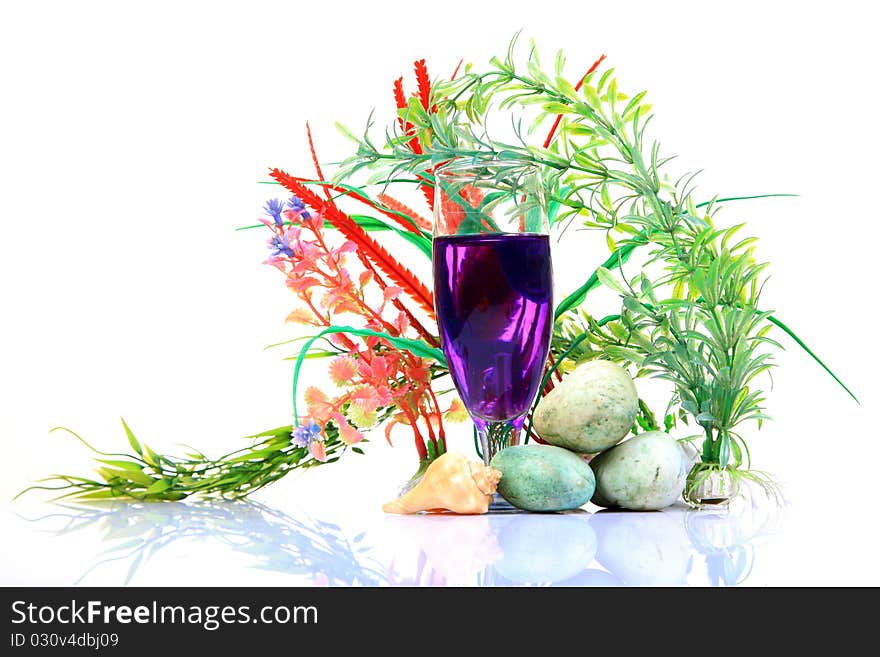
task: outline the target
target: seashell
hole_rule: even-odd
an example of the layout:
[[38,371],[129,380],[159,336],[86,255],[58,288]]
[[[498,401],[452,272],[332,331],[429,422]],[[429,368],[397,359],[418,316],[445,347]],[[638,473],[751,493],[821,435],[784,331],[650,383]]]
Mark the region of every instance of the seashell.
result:
[[384,505],[383,509],[386,513],[409,514],[425,511],[441,511],[446,510],[461,514],[479,514],[486,513],[501,478],[501,471],[470,460],[461,453],[447,452],[433,461],[418,484],[397,499]]

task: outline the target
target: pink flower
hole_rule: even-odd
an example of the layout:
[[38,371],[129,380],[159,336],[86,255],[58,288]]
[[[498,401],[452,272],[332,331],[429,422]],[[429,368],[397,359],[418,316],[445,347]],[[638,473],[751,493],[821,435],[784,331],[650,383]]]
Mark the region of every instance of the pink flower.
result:
[[388,286],[383,290],[384,299],[386,303],[395,299],[402,293],[402,289],[397,286]]
[[286,286],[298,294],[301,294],[307,290],[319,284],[318,279],[312,276],[295,276],[291,275],[287,277]]
[[327,460],[326,448],[323,441],[314,440],[310,443],[308,452],[317,460],[323,462]]
[[363,434],[350,424],[341,413],[334,416],[334,419],[338,425],[340,439],[348,445],[353,445],[363,440]]
[[[423,338],[427,332],[397,306],[405,301],[401,287],[387,284],[367,266],[349,269],[345,265],[348,254],[356,252],[358,246],[335,231],[325,231],[323,217],[297,197],[292,197],[285,206],[277,199],[271,205],[271,219],[260,220],[271,231],[270,246],[273,254],[265,262],[285,273],[286,284],[305,304],[289,313],[287,321],[323,327],[343,323],[403,336],[415,328]],[[378,418],[380,409],[397,411],[388,429],[396,423],[410,426],[421,454],[425,452],[419,426],[423,420],[428,424],[431,441],[435,440],[434,428],[439,428],[439,439],[443,439],[442,420],[431,391],[431,369],[424,361],[380,338],[338,334],[326,337],[345,352],[330,362],[329,375],[341,393],[332,397],[315,387],[309,387],[304,394],[309,416],[310,439],[302,445],[316,460],[327,460],[324,428],[331,420],[338,427],[339,440],[351,446],[364,439],[359,427],[373,426]],[[340,314],[356,314],[361,321],[336,321]],[[297,423],[297,441],[305,429]]]
[[313,386],[306,389],[304,396],[310,414],[318,424],[325,425],[333,416],[336,411],[335,405],[329,400],[327,395],[317,388]]
[[357,363],[351,356],[340,356],[331,361],[329,368],[329,374],[334,383],[340,386],[352,383],[357,370]]
[[406,368],[406,376],[410,381],[419,382],[424,382],[428,380],[430,373],[430,369],[422,359],[415,359],[414,364]]
[[262,263],[265,264],[276,267],[278,269],[283,272],[287,272],[286,271],[287,260],[281,257],[275,256],[271,256]]
[[370,413],[376,410],[381,404],[378,389],[370,385],[363,385],[358,387],[355,391],[350,394],[349,399],[351,403],[356,405],[365,413]]
[[405,312],[400,311],[392,324],[401,335],[405,334],[410,324],[409,319]]
[[287,322],[311,325],[318,325],[313,315],[307,311],[301,308],[296,308],[288,314],[285,320]]

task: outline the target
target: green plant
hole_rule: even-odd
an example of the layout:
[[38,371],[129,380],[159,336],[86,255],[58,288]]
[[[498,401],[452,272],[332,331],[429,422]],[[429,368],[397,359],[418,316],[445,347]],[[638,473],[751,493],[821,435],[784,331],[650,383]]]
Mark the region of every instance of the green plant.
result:
[[[430,258],[430,222],[385,193],[390,186],[417,186],[432,203],[435,167],[458,158],[504,160],[495,182],[498,190],[511,189],[534,164],[540,170],[541,199],[560,240],[573,222],[601,234],[611,253],[558,305],[551,357],[541,390],[549,390],[564,370],[583,360],[601,357],[635,367],[635,374],[666,379],[673,389],[668,409],[658,415],[641,400],[635,431],[691,423],[700,428],[701,462],[692,474],[692,485],[720,468],[769,486],[767,478],[752,469],[741,424],[765,419],[761,380],[772,365],[772,351],[782,347],[769,333],[779,329],[809,354],[855,400],[853,393],[774,312],[759,305],[765,265],[754,260],[755,237],[738,238],[742,225],[717,227],[715,213],[724,204],[776,194],[697,200],[693,194],[694,173],[670,178],[669,157],[646,135],[652,112],[643,92],[630,96],[619,90],[613,69],[600,70],[604,55],[581,78],[566,78],[563,52],[556,55],[552,73],[544,69],[533,43],[523,64],[517,62],[515,38],[503,59],[494,58],[482,72],[468,65],[461,76],[430,83],[423,59],[414,65],[420,91],[407,100],[398,79],[394,90],[399,113],[379,147],[371,137],[372,116],[362,137],[342,129],[357,145],[357,152],[340,165],[331,181],[325,180],[308,133],[317,180],[308,180],[273,169],[272,178],[294,195],[286,204],[277,199],[268,203],[264,225],[273,231],[271,264],[279,268],[311,312],[289,315],[319,328],[296,358],[293,404],[296,424],[252,436],[254,445],[213,460],[198,452],[179,458],[158,455],[136,441],[126,425],[133,454],[99,454],[101,480],[59,475],[44,483],[73,495],[175,500],[192,495],[244,496],[294,469],[334,461],[363,437],[358,427],[408,425],[413,431],[422,466],[446,449],[442,419],[460,413],[455,401],[443,412],[431,385],[447,372],[431,322],[419,322],[419,307],[431,319],[431,290],[372,236],[378,231],[399,238]],[[332,400],[318,391],[306,396],[309,417],[299,416],[296,394],[298,376],[305,358],[333,356],[339,381],[348,382],[362,369],[355,386]],[[619,311],[598,317],[583,307],[590,293],[604,284],[621,298]],[[512,137],[494,138],[487,126],[505,111],[512,117]],[[339,263],[346,252],[356,254],[362,266],[359,288]],[[334,322],[334,316],[354,308],[368,321],[356,328]],[[379,311],[370,308],[362,289],[372,280],[385,298]],[[371,216],[340,210],[346,200],[368,207]],[[329,351],[309,352],[316,340],[331,338]],[[531,135],[550,122],[547,138],[535,145]],[[336,231],[337,244],[327,247],[323,231]],[[387,361],[393,368],[366,368],[359,365]],[[332,304],[313,303],[330,290]],[[631,273],[635,254],[645,257]],[[458,191],[449,189],[446,196],[454,203]],[[303,244],[303,229],[315,236]],[[487,220],[492,199],[485,198]]]
[[[769,335],[775,326],[790,336],[855,399],[854,395],[775,313],[759,306],[766,264],[754,260],[755,237],[738,237],[743,224],[717,228],[714,216],[721,203],[774,195],[715,199],[698,204],[693,195],[694,173],[671,179],[666,167],[672,158],[663,154],[659,143],[646,140],[651,107],[645,103],[645,91],[630,96],[620,91],[612,68],[599,73],[600,59],[583,78],[572,80],[564,76],[565,57],[559,52],[552,73],[545,72],[533,43],[523,68],[516,62],[515,38],[503,60],[494,57],[488,70],[478,72],[468,67],[460,78],[434,83],[430,112],[413,100],[399,111],[400,124],[408,129],[388,131],[383,150],[375,147],[367,131],[357,142],[358,152],[343,164],[336,179],[346,179],[367,168],[372,174],[366,183],[431,182],[433,167],[460,158],[509,160],[512,167],[539,164],[552,219],[560,236],[575,219],[586,228],[603,232],[611,255],[559,305],[552,354],[554,363],[544,378],[549,386],[556,371],[578,361],[600,357],[635,366],[637,374],[665,379],[673,385],[672,399],[662,419],[665,429],[689,420],[701,428],[702,447],[692,483],[713,470],[726,469],[769,487],[768,479],[750,468],[749,450],[739,427],[747,421],[763,422],[765,397],[758,381],[772,366],[772,351],[783,346]],[[580,308],[589,293],[601,284],[619,293],[621,311],[598,320]],[[494,111],[514,109],[514,140],[493,140],[486,127]],[[551,118],[555,121],[542,147],[529,143],[528,135]],[[656,416],[642,401],[637,428],[657,428]],[[636,251],[647,253],[635,275],[626,275],[626,265]],[[414,136],[423,147],[415,151],[410,147]],[[531,111],[529,127],[523,130],[523,118]]]
[[[298,446],[291,439],[292,426],[286,426],[249,436],[250,445],[213,459],[194,449],[188,455],[175,457],[158,454],[138,440],[123,419],[122,424],[133,453],[109,453],[98,450],[70,429],[58,427],[52,431],[66,431],[96,453],[98,479],[61,474],[53,475],[22,491],[20,495],[32,489],[62,491],[57,500],[69,497],[95,500],[121,497],[147,501],[175,501],[199,494],[241,498],[279,479],[292,469],[312,467],[339,459],[338,452],[346,447],[334,425],[329,425],[325,444],[327,460],[321,461],[312,456],[306,446]],[[350,447],[355,452],[362,453],[359,447]]]

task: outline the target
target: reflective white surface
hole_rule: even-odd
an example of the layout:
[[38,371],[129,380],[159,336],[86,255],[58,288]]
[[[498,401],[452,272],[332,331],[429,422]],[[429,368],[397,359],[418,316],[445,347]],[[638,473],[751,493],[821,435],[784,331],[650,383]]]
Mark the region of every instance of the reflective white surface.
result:
[[763,546],[771,544],[783,518],[783,510],[740,503],[729,511],[694,512],[678,506],[659,512],[580,511],[562,514],[509,514],[474,516],[387,516],[380,513],[350,513],[351,509],[287,510],[255,502],[207,502],[195,503],[89,505],[29,504],[10,507],[6,525],[19,549],[9,549],[0,572],[0,584],[111,585],[378,585],[382,586],[511,585],[604,586],[629,585],[747,585]]

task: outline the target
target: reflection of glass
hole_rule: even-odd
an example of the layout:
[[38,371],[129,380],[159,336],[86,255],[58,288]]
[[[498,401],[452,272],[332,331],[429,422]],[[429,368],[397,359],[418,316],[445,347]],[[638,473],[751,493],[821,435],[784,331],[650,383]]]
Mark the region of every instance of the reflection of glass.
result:
[[433,254],[435,301],[442,346],[454,384],[478,429],[485,463],[503,447],[517,443],[522,422],[538,391],[548,353],[552,327],[552,274],[546,208],[538,169],[511,161],[456,162],[435,171],[434,237]]
[[388,532],[404,534],[415,542],[419,551],[417,566],[421,579],[408,579],[409,584],[437,581],[452,585],[504,586],[526,584],[557,584],[575,576],[589,566],[596,552],[596,537],[590,525],[590,514],[582,511],[563,514],[490,514],[479,516],[390,516],[383,521]]
[[[481,573],[491,564],[498,560],[502,554],[494,529],[494,520],[505,516],[489,515],[456,516],[443,514],[417,516],[388,516],[383,519],[383,533],[388,541],[395,545],[395,554],[388,570],[393,573],[392,585],[468,585],[476,574]],[[414,550],[402,549],[406,544],[414,544]],[[413,554],[417,554],[415,564],[411,564],[412,558]]]

